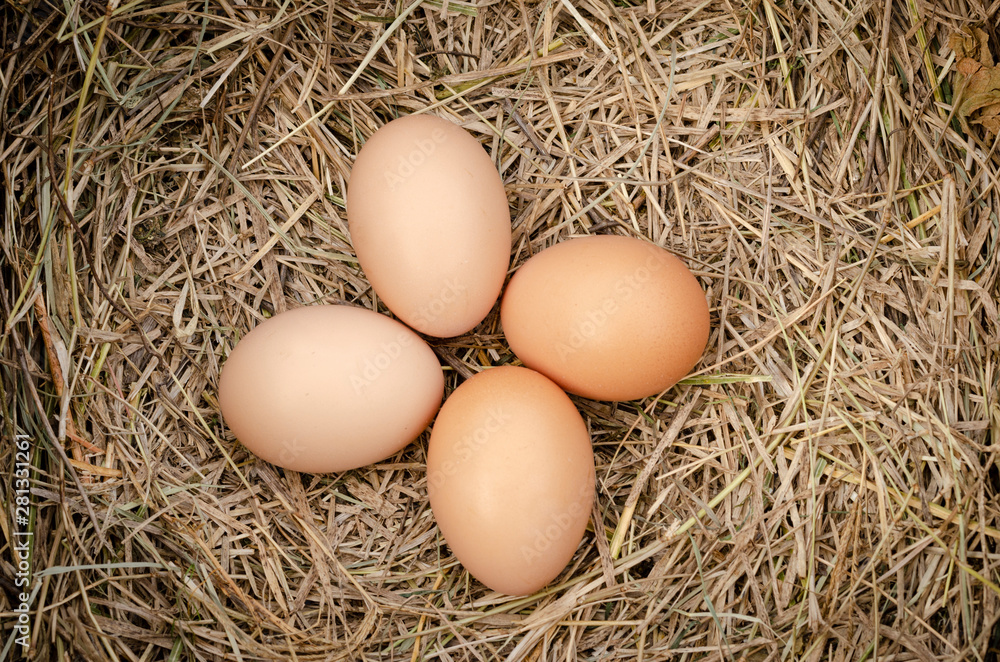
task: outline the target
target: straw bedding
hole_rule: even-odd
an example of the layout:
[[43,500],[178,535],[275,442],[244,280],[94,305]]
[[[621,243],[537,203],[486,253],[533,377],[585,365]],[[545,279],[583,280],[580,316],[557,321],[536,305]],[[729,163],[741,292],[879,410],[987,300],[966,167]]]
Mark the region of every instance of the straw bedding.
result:
[[[3,202],[0,359],[4,480],[0,607],[5,659],[69,660],[912,660],[997,659],[1000,391],[997,107],[998,4],[987,0],[572,2],[353,2],[206,0],[174,3],[6,0],[0,9],[0,179]],[[335,475],[299,475],[259,462],[236,442],[221,419],[215,392],[220,366],[239,338],[267,316],[300,305],[345,302],[383,311],[352,254],[342,201],[353,158],[368,135],[395,115],[433,112],[464,125],[490,152],[506,184],[514,232],[512,269],[546,246],[576,234],[611,233],[646,237],[684,258],[705,285],[712,311],[712,339],[697,372],[659,398],[616,404],[575,399],[593,435],[599,489],[590,529],[565,573],[539,594],[517,599],[492,593],[467,575],[444,543],[426,502],[425,437],[377,466]],[[495,310],[472,334],[432,343],[445,365],[449,390],[485,366],[511,363]],[[17,532],[31,532],[30,649],[17,644]],[[14,484],[19,440],[31,442],[30,522],[17,520]]]

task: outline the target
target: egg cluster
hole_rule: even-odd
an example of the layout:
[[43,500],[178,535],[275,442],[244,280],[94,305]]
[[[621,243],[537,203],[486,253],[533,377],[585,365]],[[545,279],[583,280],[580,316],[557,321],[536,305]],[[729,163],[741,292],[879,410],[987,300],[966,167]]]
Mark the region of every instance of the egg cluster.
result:
[[600,400],[633,400],[662,393],[689,372],[700,359],[709,338],[709,312],[703,289],[683,263],[663,249],[640,239],[618,236],[593,236],[569,239],[529,258],[511,278],[501,303],[501,324],[509,346],[525,367],[502,366],[486,369],[457,387],[441,406],[445,380],[436,355],[420,336],[453,337],[470,331],[484,319],[500,296],[509,265],[512,235],[504,185],[489,155],[469,133],[447,120],[422,114],[395,119],[374,133],[357,156],[346,198],[351,242],[374,291],[400,321],[353,306],[308,306],[282,313],[256,326],[230,353],[219,381],[219,401],[225,420],[240,442],[265,461],[293,470],[314,473],[342,471],[384,460],[412,442],[434,420],[427,453],[427,487],[432,512],[449,547],[472,575],[494,590],[513,595],[530,595],[561,573],[582,540],[592,509],[595,489],[594,457],[587,425],[565,392]]

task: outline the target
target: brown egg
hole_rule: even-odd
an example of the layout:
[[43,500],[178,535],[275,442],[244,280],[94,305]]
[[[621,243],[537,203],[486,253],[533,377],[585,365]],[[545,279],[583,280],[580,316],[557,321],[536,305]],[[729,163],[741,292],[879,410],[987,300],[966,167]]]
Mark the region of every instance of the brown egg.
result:
[[428,491],[433,514],[448,545],[469,572],[488,587],[510,595],[528,595],[542,588],[563,571],[582,539],[591,510],[595,483],[594,458],[588,431],[574,405],[559,387],[535,371],[517,367],[498,367],[485,370],[463,383],[451,394],[440,411],[430,437],[427,462]]
[[344,471],[380,461],[401,450],[425,429],[442,403],[443,373],[435,354],[421,338],[399,322],[366,309],[348,306],[308,306],[284,312],[261,323],[240,340],[225,362],[219,382],[219,402],[225,421],[241,443],[262,459],[288,469],[313,473]]
[[430,115],[410,115],[391,121],[374,133],[359,152],[353,168],[346,197],[349,228],[356,255],[375,292],[398,318],[421,333],[439,337],[450,337],[467,332],[484,319],[498,299],[509,264],[511,241],[509,209],[503,183],[491,158],[469,133],[450,121]]
[[571,393],[599,400],[632,400],[659,394],[687,375],[702,357],[709,335],[709,312],[704,289],[681,261],[663,249],[645,241],[628,237],[604,235],[570,239],[545,250],[526,261],[510,280],[501,305],[501,322],[510,348],[525,365],[544,374]]

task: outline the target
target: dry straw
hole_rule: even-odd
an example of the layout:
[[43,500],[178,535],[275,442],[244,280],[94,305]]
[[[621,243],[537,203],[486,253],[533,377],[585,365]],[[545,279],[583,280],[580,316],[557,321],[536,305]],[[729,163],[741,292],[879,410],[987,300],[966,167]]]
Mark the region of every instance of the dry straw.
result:
[[[987,0],[619,1],[352,2],[179,0],[172,3],[5,0],[0,9],[0,172],[2,191],[0,384],[4,471],[0,608],[2,659],[151,661],[156,660],[917,660],[996,659],[1000,610],[996,448],[1000,438],[1000,257],[1000,149],[985,125],[954,114],[962,93],[948,39],[965,28],[980,25],[997,55],[1000,3]],[[368,136],[391,117],[433,111],[465,126],[493,156],[508,189],[515,237],[512,264],[570,235],[612,233],[645,237],[686,258],[709,292],[714,332],[697,373],[658,398],[615,404],[576,400],[592,431],[600,476],[593,525],[564,574],[539,594],[515,599],[491,593],[467,575],[443,542],[426,504],[425,437],[385,463],[340,475],[296,475],[259,462],[237,443],[220,419],[215,389],[220,365],[240,337],[269,314],[299,305],[345,302],[381,310],[356,262],[346,232],[343,196],[353,157]],[[434,343],[453,386],[485,366],[512,362],[494,312],[472,335]],[[10,638],[19,602],[15,533],[33,533],[29,651]],[[25,525],[14,515],[15,435],[31,440],[31,517]]]

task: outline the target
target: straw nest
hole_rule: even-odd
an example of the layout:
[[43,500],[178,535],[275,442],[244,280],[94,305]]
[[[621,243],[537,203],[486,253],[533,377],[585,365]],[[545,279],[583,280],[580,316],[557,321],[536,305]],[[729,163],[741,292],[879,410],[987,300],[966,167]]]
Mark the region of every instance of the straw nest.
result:
[[[0,13],[0,173],[3,195],[0,367],[3,377],[2,657],[41,660],[566,660],[570,659],[875,660],[995,659],[1000,601],[997,443],[1000,438],[1000,331],[997,314],[1000,152],[994,134],[1000,100],[998,5],[987,0],[572,2],[309,2],[181,0],[175,3],[6,0]],[[513,268],[542,248],[574,234],[613,233],[646,237],[685,258],[709,292],[713,332],[698,371],[660,398],[618,404],[575,399],[593,434],[599,488],[591,527],[566,571],[545,590],[523,599],[494,594],[467,575],[441,538],[426,501],[425,436],[385,463],[337,475],[297,475],[260,462],[238,444],[221,420],[215,391],[220,368],[239,337],[274,312],[301,305],[344,302],[381,310],[351,250],[342,201],[353,158],[370,134],[393,116],[432,112],[459,122],[482,142],[503,174],[514,228]],[[432,342],[447,368],[449,390],[484,366],[511,363],[495,310],[472,334]],[[30,649],[10,637],[21,593],[15,545],[30,532]],[[30,457],[30,519],[16,514],[17,438]]]

